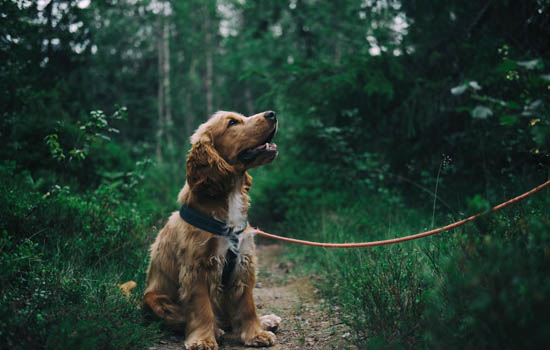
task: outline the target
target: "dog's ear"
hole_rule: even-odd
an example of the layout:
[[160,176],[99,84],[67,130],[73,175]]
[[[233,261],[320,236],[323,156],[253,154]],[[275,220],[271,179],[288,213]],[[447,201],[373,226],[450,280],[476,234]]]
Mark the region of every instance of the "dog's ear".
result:
[[191,149],[188,154],[186,166],[187,172],[187,182],[192,190],[198,190],[212,196],[228,192],[231,187],[231,176],[234,172],[234,168],[222,158],[214,148],[211,136],[204,132],[193,144]]
[[244,174],[244,178],[243,187],[246,193],[248,193],[252,186],[252,176],[249,175],[248,172],[245,172]]

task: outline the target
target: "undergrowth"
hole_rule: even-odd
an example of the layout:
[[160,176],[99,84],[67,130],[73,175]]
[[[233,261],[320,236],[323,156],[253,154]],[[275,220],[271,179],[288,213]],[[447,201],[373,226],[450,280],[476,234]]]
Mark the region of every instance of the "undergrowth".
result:
[[[162,222],[175,207],[175,195],[184,178],[175,168],[160,164],[155,165],[147,159],[131,161],[130,152],[106,137],[98,137],[102,131],[109,131],[108,118],[101,112],[92,113],[86,128],[76,128],[67,124],[59,126],[55,135],[51,134],[44,138],[45,148],[50,148],[50,158],[31,159],[42,155],[28,155],[32,164],[47,163],[30,171],[27,165],[21,166],[13,160],[0,163],[0,294],[0,349],[137,349],[149,346],[162,335],[159,324],[145,318],[139,306],[145,285],[145,274],[148,262],[148,248]],[[130,280],[138,282],[130,298],[124,297],[117,285]],[[81,141],[71,144],[68,137],[75,130],[83,135],[72,138]]]
[[0,347],[14,349],[42,348],[49,349],[133,349],[146,346],[159,336],[158,325],[144,322],[142,313],[136,306],[137,299],[132,301],[122,295],[116,285],[134,279],[139,285],[134,294],[138,299],[143,290],[145,271],[147,264],[147,248],[153,233],[150,227],[154,223],[155,213],[150,211],[148,206],[141,207],[127,197],[130,193],[111,185],[102,185],[94,190],[83,193],[72,192],[69,188],[60,188],[44,194],[32,188],[32,184],[26,177],[15,173],[15,164],[4,164],[1,168],[3,182],[0,188],[0,278],[1,282],[0,323]]
[[[361,348],[386,349],[449,348],[453,349],[526,348],[540,348],[548,341],[550,303],[547,297],[550,293],[550,281],[547,277],[550,271],[550,219],[548,210],[550,199],[547,194],[540,194],[505,210],[484,217],[459,229],[419,240],[393,245],[368,248],[340,249],[325,249],[292,245],[288,258],[296,260],[305,273],[319,275],[321,281],[318,286],[329,300],[341,307],[340,318],[354,330],[355,341]],[[344,191],[303,194],[311,196],[289,211],[277,230],[293,237],[328,242],[356,242],[391,238],[420,232],[428,228],[431,217],[428,211],[415,211],[407,209],[398,195],[390,191],[374,194],[367,188],[349,188]],[[479,210],[479,200],[471,200],[470,210]],[[452,217],[440,217],[440,222],[452,222]]]
[[[184,179],[180,161],[154,165],[146,159],[135,161],[127,148],[96,136],[99,130],[110,130],[102,113],[90,117],[96,123],[85,129],[64,125],[45,137],[44,154],[29,154],[23,165],[13,160],[0,162],[0,348],[19,349],[133,349],[146,347],[162,335],[159,324],[146,319],[137,305],[144,290],[148,248],[163,221],[176,206],[175,197]],[[342,321],[349,325],[360,348],[384,349],[454,348],[539,348],[548,343],[550,304],[547,297],[550,293],[550,197],[546,191],[501,212],[491,214],[454,231],[397,245],[357,249],[328,249],[294,246],[289,253],[302,269],[320,276],[319,287],[330,302],[340,306]],[[337,157],[347,163],[337,168],[327,162],[297,162],[298,147],[270,165],[251,171],[254,177],[253,202],[250,218],[252,223],[294,237],[319,241],[356,242],[391,238],[426,230],[434,220],[434,208],[413,210],[402,195],[388,186],[389,171],[380,157],[366,153],[356,158]],[[458,213],[460,217],[487,209],[489,202],[477,195]],[[129,280],[137,281],[137,287],[129,300],[121,294],[116,285]],[[440,214],[435,221],[441,223],[455,221],[453,216]],[[71,145],[70,139],[86,141]]]

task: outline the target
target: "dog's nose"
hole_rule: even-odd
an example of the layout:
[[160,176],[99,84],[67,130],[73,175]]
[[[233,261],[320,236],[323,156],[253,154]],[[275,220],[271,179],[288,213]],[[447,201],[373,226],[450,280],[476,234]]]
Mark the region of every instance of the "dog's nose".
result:
[[273,111],[267,111],[264,113],[264,117],[267,119],[274,121],[276,120],[276,113]]

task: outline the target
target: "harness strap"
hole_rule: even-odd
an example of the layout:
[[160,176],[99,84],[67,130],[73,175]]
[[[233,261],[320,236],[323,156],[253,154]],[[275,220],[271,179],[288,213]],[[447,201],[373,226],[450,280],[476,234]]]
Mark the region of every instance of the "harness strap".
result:
[[[231,235],[229,239],[230,241],[230,247],[226,253],[225,262],[222,275],[222,283],[225,287],[228,283],[232,273],[235,268],[238,255],[239,251],[238,250],[238,239],[237,235]],[[233,247],[236,247],[237,252],[234,252]]]
[[239,252],[238,247],[239,238],[237,237],[244,231],[248,225],[248,221],[245,221],[242,227],[236,230],[235,228],[229,228],[226,223],[209,216],[207,216],[195,210],[184,204],[180,209],[179,213],[181,218],[189,224],[203,230],[218,236],[227,237],[229,240],[230,246],[226,254],[222,275],[222,283],[224,286],[228,283],[232,273],[235,268]]

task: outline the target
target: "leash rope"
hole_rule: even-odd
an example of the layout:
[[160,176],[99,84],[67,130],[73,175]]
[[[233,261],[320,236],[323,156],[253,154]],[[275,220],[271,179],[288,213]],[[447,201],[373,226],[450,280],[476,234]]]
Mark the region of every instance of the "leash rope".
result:
[[412,235],[396,238],[377,241],[354,243],[328,243],[316,242],[284,237],[268,233],[258,229],[256,233],[261,236],[282,241],[305,245],[328,248],[343,248],[368,247],[398,243],[425,237],[453,229],[476,219],[486,214],[500,210],[525,198],[530,196],[546,187],[550,185],[550,180],[549,180],[527,192],[500,204],[485,212],[477,214],[448,225],[435,229]]

